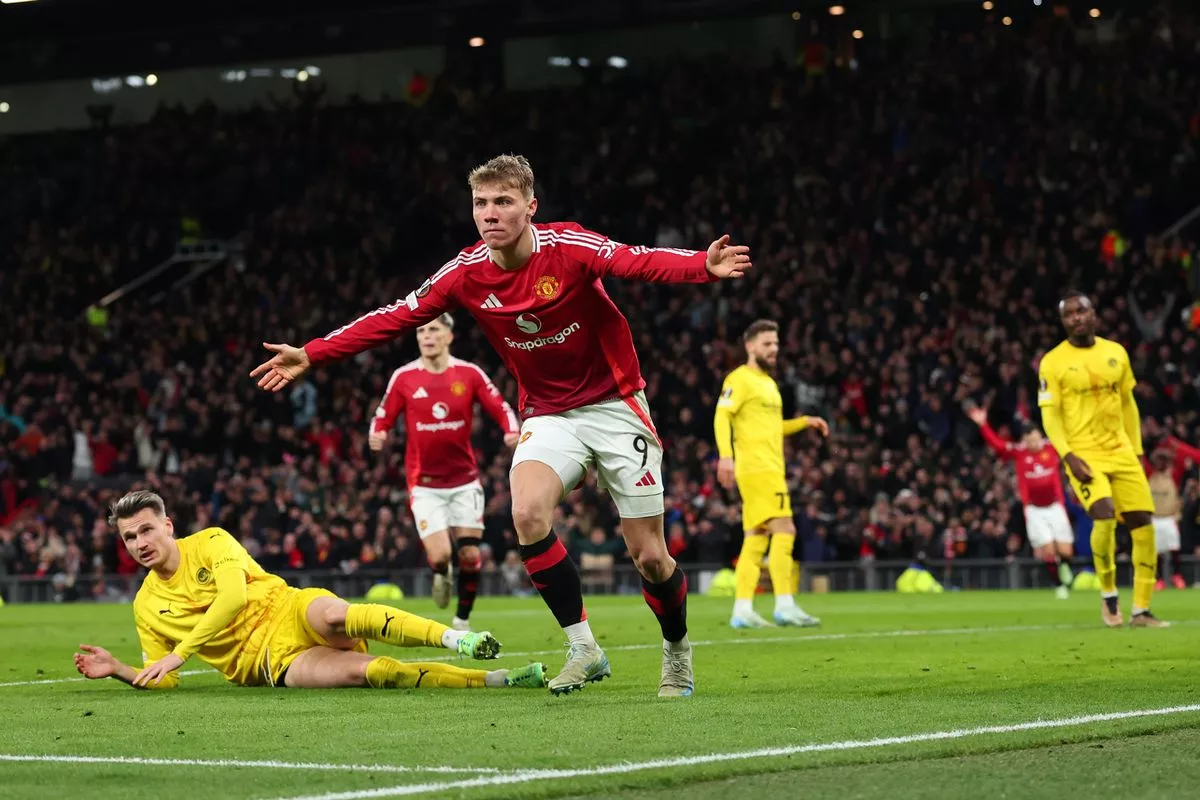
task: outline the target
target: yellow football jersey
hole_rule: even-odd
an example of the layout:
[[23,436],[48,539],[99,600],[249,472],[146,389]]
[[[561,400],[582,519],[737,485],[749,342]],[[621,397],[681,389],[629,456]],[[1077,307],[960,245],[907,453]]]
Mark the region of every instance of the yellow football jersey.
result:
[[1059,408],[1068,443],[1072,453],[1141,452],[1140,442],[1131,443],[1123,417],[1122,398],[1136,383],[1127,352],[1119,343],[1096,336],[1093,347],[1079,348],[1065,340],[1043,357],[1039,371],[1038,406]]
[[785,470],[783,447],[783,436],[806,428],[804,420],[783,420],[783,404],[778,385],[772,376],[747,364],[732,371],[725,379],[717,405],[714,421],[714,431],[719,457],[735,457],[735,475],[742,476],[766,473],[783,474]]
[[[199,647],[195,655],[229,678],[256,666],[239,663],[239,657],[257,655],[243,652],[251,634],[267,616],[273,597],[287,586],[283,579],[264,570],[232,535],[220,528],[207,528],[177,541],[180,552],[180,567],[170,579],[162,580],[153,571],[147,575],[134,600],[134,616],[145,663],[156,661],[175,650],[199,624],[216,597],[216,576],[224,570],[238,570],[243,573],[246,583],[246,605],[233,620]],[[177,679],[174,673],[168,677],[173,684]]]

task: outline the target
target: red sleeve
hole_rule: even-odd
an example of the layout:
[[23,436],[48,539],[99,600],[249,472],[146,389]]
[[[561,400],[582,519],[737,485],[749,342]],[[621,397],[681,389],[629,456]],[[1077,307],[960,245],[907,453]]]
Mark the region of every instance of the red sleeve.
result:
[[478,401],[486,411],[497,423],[503,430],[505,434],[519,433],[520,426],[515,414],[510,406],[490,379],[479,367],[472,365],[476,373],[475,388],[475,395]]
[[386,433],[392,430],[405,405],[405,400],[399,377],[401,373],[399,369],[392,374],[384,394],[372,420],[369,432],[375,433],[382,432]]
[[1200,464],[1200,449],[1189,445],[1172,436],[1169,441],[1172,443],[1176,451],[1176,455],[1177,461],[1181,457],[1184,459],[1189,459],[1196,463]]
[[312,364],[317,365],[346,358],[390,341],[405,333],[429,322],[456,305],[453,294],[456,277],[454,270],[462,260],[460,256],[445,265],[433,276],[404,298],[370,312],[322,337],[308,342],[304,347]]
[[585,264],[593,278],[610,276],[653,282],[686,283],[705,283],[717,280],[705,267],[706,252],[671,248],[656,248],[641,246],[630,246],[616,242],[603,235],[587,230],[574,223],[568,223],[560,232],[558,246]]
[[1002,457],[1010,460],[1014,454],[1014,449],[1012,443],[1003,439],[985,422],[980,428],[981,433],[986,443]]

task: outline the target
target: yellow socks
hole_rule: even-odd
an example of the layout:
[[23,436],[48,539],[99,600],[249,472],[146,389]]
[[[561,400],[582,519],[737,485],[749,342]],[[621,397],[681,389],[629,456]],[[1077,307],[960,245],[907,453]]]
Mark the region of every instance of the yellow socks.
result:
[[[772,537],[765,535],[746,532],[735,572],[736,583],[735,600],[753,601],[761,575],[761,567],[763,558],[766,554]],[[774,578],[774,569],[772,565],[772,575]]]
[[1157,557],[1154,534],[1152,525],[1145,525],[1131,530],[1133,571],[1133,599],[1132,608],[1134,613],[1149,609],[1154,588]]
[[366,680],[370,687],[380,689],[415,688],[485,688],[488,673],[484,670],[462,668],[453,665],[438,663],[406,663],[387,656],[379,656],[370,661],[366,669]]
[[373,604],[351,604],[347,610],[345,625],[347,635],[353,638],[365,638],[400,646],[420,646],[443,647],[443,635],[451,629],[440,623],[388,606]]
[[774,533],[770,537],[768,563],[768,569],[770,574],[773,592],[776,596],[794,594],[793,576],[799,573],[795,567],[792,556],[795,539],[795,534]]
[[[1116,519],[1094,520],[1090,539],[1096,576],[1100,584],[1100,590],[1103,595],[1114,595],[1117,591],[1116,583],[1115,544]],[[1153,583],[1153,568],[1151,574],[1151,586]],[[1153,548],[1153,539],[1151,533],[1151,548]]]

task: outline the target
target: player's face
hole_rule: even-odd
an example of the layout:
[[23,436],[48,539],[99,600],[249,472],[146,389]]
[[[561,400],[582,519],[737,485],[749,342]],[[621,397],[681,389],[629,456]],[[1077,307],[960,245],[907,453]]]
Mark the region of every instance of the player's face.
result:
[[747,349],[749,354],[760,368],[766,371],[772,370],[776,367],[779,345],[778,332],[768,331],[760,334],[747,343]]
[[1094,335],[1096,320],[1095,310],[1086,299],[1078,297],[1072,297],[1062,303],[1060,311],[1060,318],[1069,337],[1080,338]]
[[153,568],[166,562],[170,554],[173,543],[173,522],[168,518],[158,516],[152,509],[143,509],[135,515],[126,519],[118,520],[118,531],[130,555],[141,565],[148,568]]
[[437,358],[447,351],[453,338],[451,330],[440,322],[435,321],[417,329],[417,339],[421,355],[427,358]]
[[499,185],[481,185],[473,191],[473,217],[480,235],[488,247],[494,250],[503,250],[514,246],[519,242],[537,207],[536,197],[527,201],[517,188]]

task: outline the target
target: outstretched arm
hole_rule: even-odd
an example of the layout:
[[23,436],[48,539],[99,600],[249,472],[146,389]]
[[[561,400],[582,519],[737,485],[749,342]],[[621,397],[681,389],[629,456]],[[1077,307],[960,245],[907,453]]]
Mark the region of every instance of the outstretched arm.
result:
[[749,257],[749,248],[744,246],[729,246],[727,235],[713,242],[706,251],[626,245],[573,224],[560,232],[558,242],[559,246],[571,250],[596,278],[610,276],[653,282],[690,283],[703,283],[732,278],[739,278],[752,266]]
[[314,339],[301,348],[285,344],[263,344],[276,355],[252,370],[249,376],[259,378],[258,386],[269,391],[279,391],[314,366],[343,359],[390,341],[404,333],[431,321],[452,307],[451,286],[456,277],[453,273],[458,261],[457,257],[406,297],[372,311],[320,338]]
[[[135,668],[122,662],[102,647],[82,643],[79,648],[82,652],[74,653],[74,663],[77,671],[89,679],[115,678],[129,685],[133,685],[138,672]],[[172,688],[178,685],[178,674],[173,672],[165,676],[161,682],[138,688]]]

